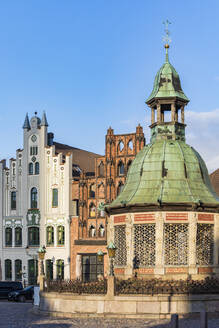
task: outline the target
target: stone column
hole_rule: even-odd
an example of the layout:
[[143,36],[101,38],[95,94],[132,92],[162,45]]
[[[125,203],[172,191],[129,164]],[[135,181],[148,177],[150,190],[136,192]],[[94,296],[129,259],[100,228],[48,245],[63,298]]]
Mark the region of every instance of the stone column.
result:
[[175,104],[173,103],[171,103],[171,120],[172,122],[175,121]]
[[133,231],[132,218],[132,214],[128,214],[126,218],[126,239],[127,257],[127,264],[125,269],[125,273],[126,277],[132,277],[133,271],[133,256],[134,258],[133,249]]
[[197,274],[196,257],[196,243],[197,225],[197,213],[192,212],[192,213],[187,214],[189,215],[189,227],[188,232],[189,236],[188,237],[188,260],[189,270],[189,274]]
[[161,108],[160,104],[157,104],[157,122],[160,123],[161,121]]
[[184,106],[182,106],[181,109],[181,123],[185,124],[184,123]]
[[214,217],[214,272],[219,275],[219,214],[215,214]]
[[158,212],[157,214],[156,212],[156,229],[155,244],[156,250],[155,255],[156,253],[155,267],[154,271],[155,275],[163,275],[164,273],[164,260],[163,256],[164,244],[164,231],[163,233],[164,227],[164,221],[163,214],[162,212]]
[[154,124],[155,122],[155,110],[152,106],[151,108],[151,124]]
[[76,258],[76,279],[82,279],[82,262],[81,264],[82,259],[82,255],[78,255],[77,253]]

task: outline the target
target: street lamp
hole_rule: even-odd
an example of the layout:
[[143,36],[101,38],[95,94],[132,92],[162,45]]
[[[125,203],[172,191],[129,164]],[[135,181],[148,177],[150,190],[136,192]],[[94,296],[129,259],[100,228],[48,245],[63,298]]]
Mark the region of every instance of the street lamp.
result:
[[38,251],[38,254],[40,262],[40,275],[44,275],[44,268],[43,261],[45,257],[46,249],[46,247],[45,246],[41,246]]
[[112,243],[111,241],[107,247],[108,253],[110,260],[110,272],[109,274],[110,276],[114,276],[114,269],[113,260],[114,260],[117,248],[114,244],[113,241]]
[[101,262],[103,262],[103,257],[104,255],[102,251],[100,249],[97,254],[98,263],[99,262],[103,263]]

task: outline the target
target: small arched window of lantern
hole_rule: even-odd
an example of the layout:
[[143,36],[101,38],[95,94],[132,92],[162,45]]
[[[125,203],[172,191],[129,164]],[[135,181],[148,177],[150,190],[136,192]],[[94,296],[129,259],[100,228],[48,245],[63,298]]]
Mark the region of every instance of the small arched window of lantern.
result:
[[39,173],[40,167],[39,162],[36,162],[35,165],[35,175],[38,175]]
[[127,164],[127,174],[128,172],[128,171],[132,163],[132,161],[130,159]]
[[33,175],[33,163],[29,163],[28,168],[29,175]]
[[98,167],[98,175],[101,177],[105,176],[104,175],[104,165],[102,161],[101,161]]
[[89,207],[89,217],[95,217],[96,215],[96,208],[94,204],[92,202]]
[[98,230],[99,237],[104,237],[105,235],[105,229],[103,224],[101,223]]
[[96,236],[96,227],[95,229],[94,225],[91,225],[89,228],[89,237],[93,238],[94,237]]
[[128,147],[132,152],[133,148],[133,142],[131,138],[128,143]]
[[124,184],[120,181],[117,188],[117,196],[121,193],[124,187]]
[[90,186],[89,193],[89,197],[91,198],[95,198],[96,186],[95,184],[91,184]]
[[118,153],[122,152],[124,148],[124,144],[123,141],[119,141],[118,146]]
[[119,176],[123,176],[125,174],[125,170],[124,165],[122,161],[120,161],[118,165],[118,174]]

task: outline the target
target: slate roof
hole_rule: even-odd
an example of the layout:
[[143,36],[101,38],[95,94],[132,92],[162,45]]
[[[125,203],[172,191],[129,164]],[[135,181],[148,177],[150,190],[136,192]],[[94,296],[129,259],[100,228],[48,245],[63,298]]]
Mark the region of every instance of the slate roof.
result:
[[73,161],[74,166],[79,166],[81,170],[85,171],[86,172],[95,172],[95,159],[103,155],[101,155],[91,152],[74,147],[64,144],[56,142],[53,142],[54,145],[57,153],[63,153],[63,155],[65,155],[70,152],[72,153]]

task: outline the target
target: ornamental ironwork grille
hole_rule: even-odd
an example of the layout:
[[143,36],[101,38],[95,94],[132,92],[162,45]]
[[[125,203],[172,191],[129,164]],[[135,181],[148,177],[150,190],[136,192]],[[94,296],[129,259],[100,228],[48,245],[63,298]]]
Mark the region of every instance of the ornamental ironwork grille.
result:
[[164,227],[164,249],[165,265],[187,265],[188,259],[188,224],[165,224]]
[[137,266],[141,267],[154,266],[155,264],[155,224],[141,224],[137,225],[134,225],[134,260]]
[[115,265],[123,266],[126,265],[127,261],[127,256],[126,237],[126,226],[124,225],[118,225],[120,226],[115,226],[114,234],[114,238],[115,246],[117,247],[115,259]]
[[196,246],[196,250],[197,264],[200,265],[206,265],[213,264],[213,260],[214,240],[214,225],[210,224],[197,224]]

